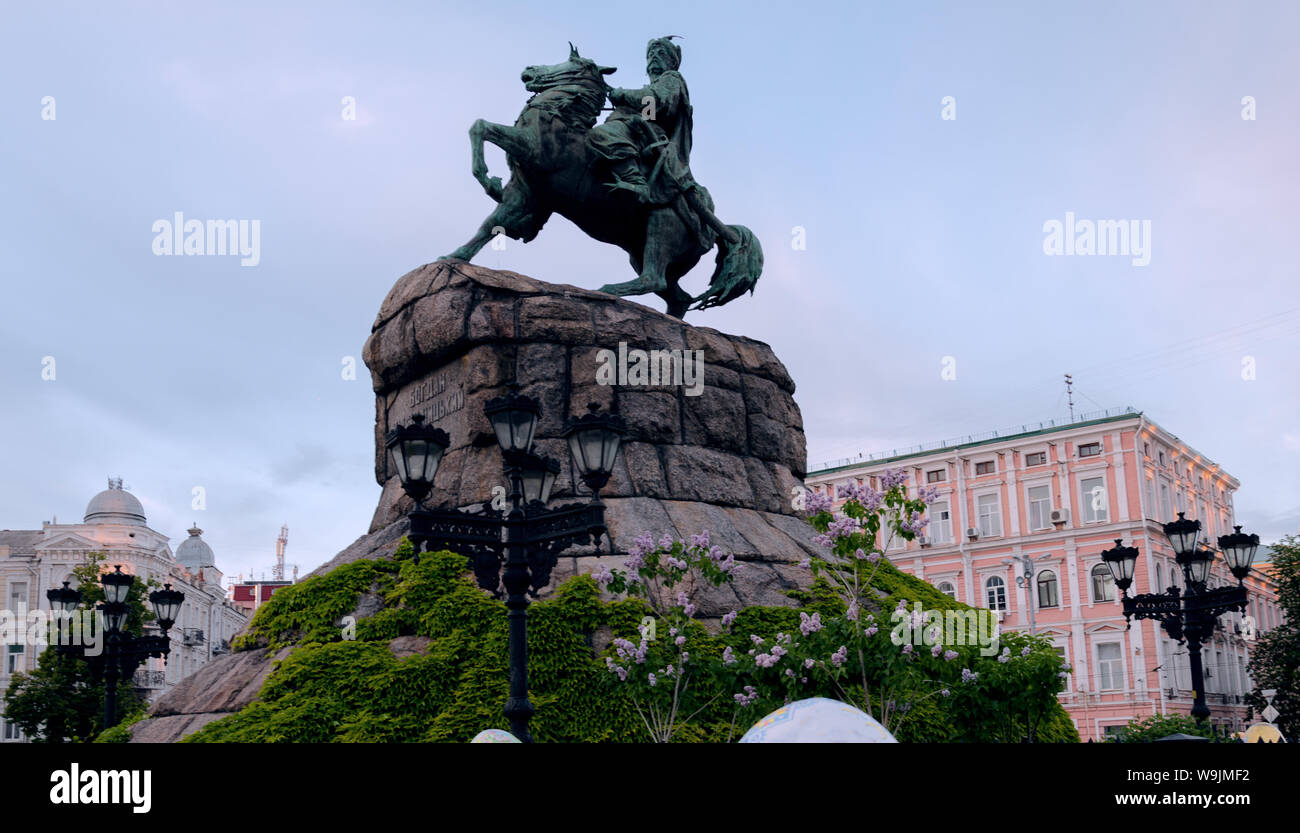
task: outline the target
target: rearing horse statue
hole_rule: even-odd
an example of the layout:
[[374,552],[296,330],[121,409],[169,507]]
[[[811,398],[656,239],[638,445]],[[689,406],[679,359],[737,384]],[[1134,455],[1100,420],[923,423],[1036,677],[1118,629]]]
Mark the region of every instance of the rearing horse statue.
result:
[[[587,138],[605,104],[608,89],[603,77],[616,71],[584,57],[570,44],[570,59],[557,65],[526,67],[521,77],[531,96],[513,127],[478,119],[470,129],[473,176],[499,205],[483,222],[471,240],[446,257],[470,261],[497,233],[526,242],[533,240],[552,213],[559,212],[592,237],[626,250],[637,279],[601,286],[603,292],[621,296],[655,293],[666,301],[668,314],[681,318],[687,310],[722,305],[753,289],[762,270],[763,252],[752,232],[743,226],[723,224],[714,214],[714,204],[706,189],[688,176],[674,179],[685,166],[674,164],[672,144],[661,142],[645,151],[640,162],[648,177],[650,196],[612,185],[610,162],[595,151]],[[685,291],[677,283],[716,244],[719,250],[708,289],[696,297]],[[506,151],[510,173],[508,183],[488,174],[483,143],[491,142]]]

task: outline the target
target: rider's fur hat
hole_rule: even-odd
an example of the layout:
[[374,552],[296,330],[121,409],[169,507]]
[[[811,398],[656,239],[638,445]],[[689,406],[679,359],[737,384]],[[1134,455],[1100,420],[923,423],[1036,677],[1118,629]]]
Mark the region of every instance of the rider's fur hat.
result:
[[661,51],[668,65],[666,69],[677,70],[681,63],[681,48],[672,42],[672,39],[681,36],[672,35],[654,39],[648,43],[647,52],[647,57],[657,50]]

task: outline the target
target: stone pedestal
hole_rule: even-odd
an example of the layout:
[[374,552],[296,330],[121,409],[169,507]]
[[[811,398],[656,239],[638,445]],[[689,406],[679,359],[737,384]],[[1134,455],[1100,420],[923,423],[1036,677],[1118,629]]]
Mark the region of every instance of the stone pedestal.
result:
[[[386,432],[417,413],[449,433],[452,442],[441,463],[428,504],[464,507],[492,499],[494,486],[505,486],[500,455],[482,406],[514,382],[543,405],[535,446],[563,464],[552,502],[587,498],[561,434],[566,421],[595,401],[622,414],[629,428],[613,477],[602,493],[615,550],[620,553],[643,531],[683,538],[708,529],[713,542],[745,563],[733,590],[697,601],[702,616],[716,616],[738,604],[781,604],[786,590],[806,578],[796,563],[816,549],[808,526],[792,512],[791,500],[805,473],[805,439],[792,379],[766,343],[689,324],[628,300],[455,261],[442,261],[422,266],[399,279],[383,303],[363,353],[376,392],[375,476],[383,491],[369,532],[390,541],[410,508],[383,445]],[[636,376],[610,378],[609,371],[636,364],[637,351],[668,351],[702,369],[702,384],[684,375],[644,385]],[[593,548],[563,558],[554,575],[555,582],[595,567]]]

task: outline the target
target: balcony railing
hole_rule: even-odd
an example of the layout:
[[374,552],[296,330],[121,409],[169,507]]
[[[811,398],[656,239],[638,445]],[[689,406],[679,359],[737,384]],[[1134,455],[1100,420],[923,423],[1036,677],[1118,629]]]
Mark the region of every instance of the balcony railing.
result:
[[166,687],[166,675],[164,671],[146,670],[137,670],[133,677],[133,686],[138,689],[161,689]]
[[204,630],[196,628],[184,628],[182,631],[182,644],[188,646],[195,646],[203,644],[205,640]]

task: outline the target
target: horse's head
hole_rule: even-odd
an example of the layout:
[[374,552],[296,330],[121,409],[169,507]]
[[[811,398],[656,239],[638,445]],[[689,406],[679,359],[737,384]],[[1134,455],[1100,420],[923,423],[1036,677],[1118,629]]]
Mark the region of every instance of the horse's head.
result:
[[577,49],[570,43],[571,52],[568,60],[560,64],[528,66],[521,74],[521,79],[529,92],[537,93],[562,85],[582,85],[604,90],[605,86],[602,76],[612,74],[617,68],[600,66],[593,60],[580,56]]

